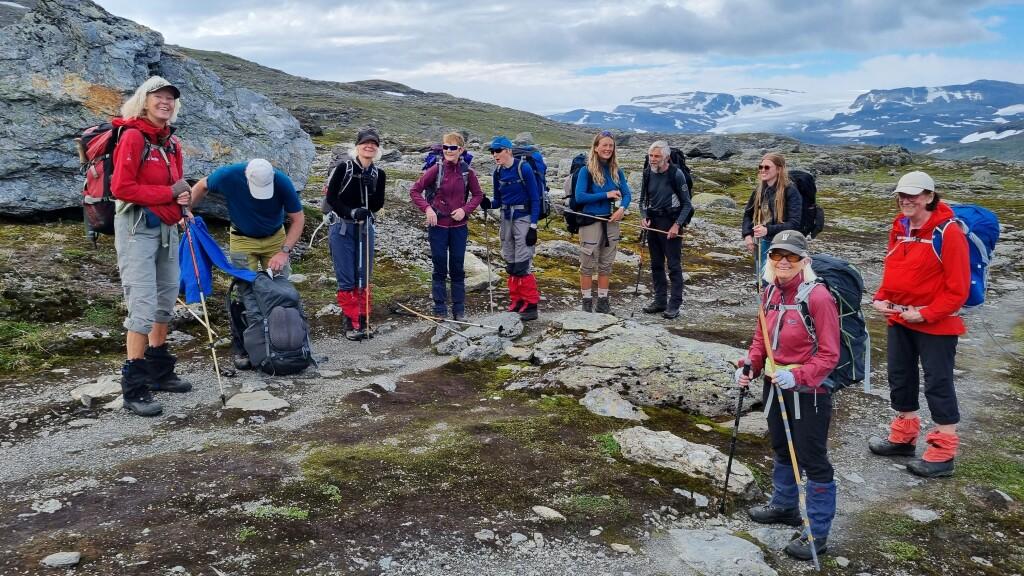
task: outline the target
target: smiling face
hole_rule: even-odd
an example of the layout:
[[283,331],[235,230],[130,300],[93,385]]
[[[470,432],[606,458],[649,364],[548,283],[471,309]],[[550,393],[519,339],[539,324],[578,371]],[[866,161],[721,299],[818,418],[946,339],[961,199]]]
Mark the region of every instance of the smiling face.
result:
[[442,145],[443,153],[445,160],[449,162],[455,162],[458,158],[462,151],[462,149],[458,142],[451,141],[444,141]]
[[780,168],[766,156],[761,161],[758,167],[759,177],[761,181],[768,185],[774,184],[778,177]]
[[897,199],[901,212],[913,222],[920,223],[928,219],[929,213],[926,206],[932,201],[934,194],[926,191],[916,195],[901,193],[897,194]]
[[610,137],[603,137],[598,140],[595,151],[599,159],[603,162],[607,162],[611,159],[615,152],[615,141]]
[[175,105],[175,98],[173,90],[169,87],[165,87],[150,93],[146,97],[144,108],[145,117],[152,123],[157,126],[165,126],[170,120],[174,113]]
[[787,282],[802,272],[808,260],[788,251],[779,249],[776,249],[769,252],[769,263],[774,269],[776,279],[782,283]]
[[356,146],[356,152],[360,159],[366,160],[372,162],[375,158],[379,147],[377,143],[371,140],[369,140]]

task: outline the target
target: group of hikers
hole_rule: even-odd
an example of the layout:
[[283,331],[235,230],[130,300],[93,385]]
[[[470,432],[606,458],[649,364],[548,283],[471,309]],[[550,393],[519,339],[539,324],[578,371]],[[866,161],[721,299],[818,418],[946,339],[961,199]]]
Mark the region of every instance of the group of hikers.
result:
[[[192,386],[175,375],[175,357],[167,350],[167,328],[179,289],[178,224],[211,191],[226,198],[231,223],[229,253],[234,265],[286,275],[304,223],[301,201],[289,177],[262,158],[219,168],[192,186],[183,177],[182,148],[171,125],[180,109],[180,90],[162,77],[145,81],[124,104],[114,124],[126,128],[114,153],[112,191],[117,200],[115,246],[126,306],[127,356],[121,371],[124,407],[139,415],[155,415],[162,411],[151,392],[188,392]],[[840,320],[836,303],[828,289],[816,279],[807,237],[798,230],[800,199],[781,154],[768,153],[759,161],[757,185],[743,211],[742,238],[755,259],[760,297],[759,317],[748,352],[737,363],[735,382],[742,394],[759,379],[774,456],[771,501],[748,512],[754,521],[806,527],[785,551],[798,559],[811,559],[824,552],[836,506],[836,486],[826,444],[833,409],[830,376],[840,357]],[[942,226],[954,215],[926,173],[910,172],[896,184],[896,212],[888,238],[883,277],[871,305],[887,319],[887,353],[891,408],[897,412],[887,438],[871,438],[868,449],[881,456],[915,456],[921,429],[919,365],[924,371],[924,392],[935,428],[926,434],[923,454],[906,465],[909,471],[923,477],[951,476],[958,447],[958,408],[953,369],[957,342],[966,327],[957,313],[967,298],[970,283],[967,240],[959,226]],[[410,187],[411,202],[425,215],[433,268],[431,292],[436,318],[466,319],[464,260],[470,215],[477,209],[497,211],[502,254],[508,278],[509,308],[527,321],[538,318],[539,289],[532,268],[543,192],[530,164],[514,156],[512,141],[499,135],[487,147],[495,162],[492,198],[485,196],[475,171],[464,161],[465,137],[455,132],[443,136],[442,157]],[[329,227],[329,244],[347,339],[368,338],[374,254],[374,216],[385,204],[386,173],[378,165],[382,140],[375,129],[359,130],[351,153],[336,163],[326,181],[324,207]],[[572,191],[578,213],[586,217],[579,227],[581,308],[589,312],[610,312],[609,280],[621,235],[620,226],[634,196],[617,159],[614,135],[604,131],[595,136]],[[681,169],[670,161],[671,148],[661,140],[648,147],[650,169],[641,192],[640,213],[651,256],[654,298],[643,310],[676,319],[682,302],[681,238],[691,212],[690,191]],[[941,259],[932,250],[933,235],[940,225],[943,244]],[[245,357],[236,357],[236,366],[245,367]],[[798,500],[805,495],[804,516]]]

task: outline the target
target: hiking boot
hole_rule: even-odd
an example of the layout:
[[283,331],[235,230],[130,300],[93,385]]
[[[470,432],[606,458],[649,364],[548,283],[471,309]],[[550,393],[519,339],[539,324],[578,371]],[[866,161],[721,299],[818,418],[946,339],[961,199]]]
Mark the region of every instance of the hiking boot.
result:
[[233,357],[233,363],[234,367],[238,370],[249,370],[253,369],[252,364],[248,355],[236,354]]
[[123,364],[121,372],[122,376],[121,383],[124,408],[140,416],[156,416],[162,412],[162,405],[153,400],[149,387],[151,379],[145,358],[141,359],[128,360]]
[[748,514],[753,521],[763,524],[783,524],[796,527],[802,525],[803,521],[800,515],[798,507],[790,508],[783,508],[767,504],[769,505],[758,506],[748,509]]
[[529,321],[538,319],[539,315],[538,310],[538,304],[527,304],[519,313],[521,321]]
[[645,313],[650,314],[654,314],[666,311],[666,303],[655,300],[646,305],[642,310]]
[[[788,555],[796,559],[805,561],[813,559],[810,543],[806,537],[802,536],[793,540],[786,546],[785,551]],[[814,538],[814,546],[817,557],[827,552],[827,537]]]
[[581,311],[590,313],[593,312],[593,298],[582,298]]
[[678,318],[680,314],[679,306],[677,306],[667,308],[662,314],[662,317],[669,320]]
[[460,322],[464,322],[466,319],[466,314],[463,312],[453,312],[453,319],[456,321]]
[[873,436],[869,439],[869,448],[872,453],[883,456],[915,456],[916,446],[912,443],[894,443],[886,439]]
[[927,478],[948,477],[953,476],[954,466],[954,458],[944,462],[931,462],[920,459],[914,459],[907,463],[907,469],[915,475]]
[[596,304],[595,308],[595,312],[600,313],[611,314],[610,301],[609,297],[605,296],[606,297],[599,297]]
[[192,390],[192,385],[180,379],[174,372],[177,358],[169,352],[167,343],[157,347],[147,346],[144,356],[151,379],[149,385],[150,391],[162,391],[176,393],[184,393]]
[[364,328],[352,328],[345,333],[346,338],[351,341],[359,341],[363,340],[367,338],[367,334]]

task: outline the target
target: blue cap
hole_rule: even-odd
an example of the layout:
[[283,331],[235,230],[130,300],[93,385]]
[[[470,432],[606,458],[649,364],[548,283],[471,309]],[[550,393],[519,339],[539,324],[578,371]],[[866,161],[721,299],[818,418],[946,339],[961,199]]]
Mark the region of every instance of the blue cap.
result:
[[496,136],[491,142],[488,148],[489,150],[512,149],[513,147],[512,143],[507,137],[503,136]]

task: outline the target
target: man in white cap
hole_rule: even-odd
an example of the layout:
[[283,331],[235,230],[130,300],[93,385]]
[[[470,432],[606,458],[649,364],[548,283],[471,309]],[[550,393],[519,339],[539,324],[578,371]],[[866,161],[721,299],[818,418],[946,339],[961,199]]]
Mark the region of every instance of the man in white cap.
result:
[[[290,253],[300,237],[304,226],[304,215],[300,199],[291,180],[283,171],[275,169],[266,159],[254,159],[249,161],[221,167],[192,187],[193,206],[202,200],[208,192],[220,193],[225,198],[231,224],[229,247],[230,257],[233,265],[254,270],[270,270],[277,274],[290,275]],[[284,224],[286,214],[291,221],[286,234]]]

